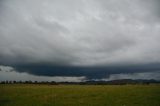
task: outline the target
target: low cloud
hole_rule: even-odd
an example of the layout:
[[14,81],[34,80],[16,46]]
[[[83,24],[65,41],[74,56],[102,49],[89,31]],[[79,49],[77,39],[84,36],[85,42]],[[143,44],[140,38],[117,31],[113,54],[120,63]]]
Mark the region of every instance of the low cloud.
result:
[[13,67],[7,66],[0,66],[0,71],[1,69],[0,74],[0,81],[8,81],[6,80],[11,81],[50,81],[63,82],[67,81],[68,82],[82,82],[86,80],[86,77],[84,76],[78,76],[80,77],[72,76],[73,77],[65,76],[53,76],[55,77],[47,76],[38,76],[26,73],[27,72],[22,72],[20,73],[16,71]]
[[[141,72],[127,73],[113,74],[109,73],[111,74],[106,74],[106,76],[103,72],[102,74],[104,74],[103,78],[96,78],[99,76],[95,77],[90,77],[89,79],[86,74],[82,74],[87,76],[85,76],[56,76],[42,75],[44,74],[40,75],[30,74],[26,72],[20,72],[13,68],[14,67],[6,66],[0,66],[0,81],[7,81],[5,80],[12,81],[30,81],[28,80],[33,81],[48,81],[65,82],[81,82],[90,80],[101,81],[108,81],[122,79],[134,79],[132,80],[139,79],[143,79],[148,80],[152,79],[156,80],[160,80],[160,71],[146,72]],[[98,70],[97,73],[97,74],[102,73],[100,72],[98,73]],[[64,75],[63,73],[62,75]],[[89,74],[88,75],[89,77]]]
[[112,80],[125,79],[134,79],[132,80],[138,79],[142,79],[147,80],[145,79],[149,80],[153,79],[156,80],[160,80],[160,71],[156,71],[152,72],[148,72],[138,73],[133,73],[123,74],[125,73],[117,74],[112,74],[108,77],[110,78],[105,78],[100,80],[108,81]]
[[10,72],[16,70],[14,68],[10,66],[6,66],[0,65],[0,71]]
[[156,68],[154,68],[158,65],[152,65],[152,69],[151,66],[144,65],[146,66],[139,66],[139,68],[135,67],[107,67],[101,68],[103,67],[53,67],[43,66],[31,67],[27,66],[28,69],[25,68],[27,67],[18,68],[20,69],[15,69],[14,67],[8,66],[2,66],[1,64],[0,69],[0,80],[15,80],[20,81],[18,80],[26,81],[24,80],[41,81],[54,81],[58,82],[65,81],[74,82],[78,82],[90,80],[102,80],[106,81],[120,79],[151,79],[160,80],[160,71],[156,71]]

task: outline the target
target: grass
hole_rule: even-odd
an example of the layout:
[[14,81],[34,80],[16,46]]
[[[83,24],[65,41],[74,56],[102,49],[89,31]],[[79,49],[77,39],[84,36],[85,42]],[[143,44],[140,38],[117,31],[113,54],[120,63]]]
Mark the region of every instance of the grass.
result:
[[28,84],[30,85],[24,84],[10,84],[2,85],[1,83],[0,88],[0,106],[160,106],[160,85],[40,85]]

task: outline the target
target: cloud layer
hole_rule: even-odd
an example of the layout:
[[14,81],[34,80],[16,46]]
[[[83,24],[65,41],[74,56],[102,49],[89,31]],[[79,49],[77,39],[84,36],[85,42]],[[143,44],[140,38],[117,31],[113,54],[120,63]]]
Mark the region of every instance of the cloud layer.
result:
[[159,45],[160,35],[160,16],[157,5],[158,1],[154,0],[153,1],[145,0],[138,0],[132,1],[128,0],[120,1],[114,0],[104,1],[106,0],[98,1],[94,0],[90,1],[79,0],[79,1],[70,0],[68,1],[51,0],[29,1],[26,0],[22,1],[18,0],[14,1],[9,0],[5,1],[2,0],[0,8],[0,39],[0,55],[1,59],[0,62],[8,64],[9,63],[35,63],[44,62],[53,64],[68,65],[102,65],[128,63],[132,64],[139,63],[145,63],[160,62],[160,50]]
[[65,81],[70,82],[80,82],[85,81],[86,77],[82,76],[78,77],[74,76],[75,77],[71,77],[67,76],[69,77],[55,76],[54,77],[48,76],[37,76],[29,74],[24,72],[20,73],[16,72],[18,71],[16,70],[12,67],[8,66],[0,66],[0,81],[52,81],[61,82]]
[[96,78],[91,78],[89,79],[88,77],[84,76],[46,76],[29,74],[25,72],[18,73],[20,72],[18,71],[12,67],[8,66],[0,66],[0,81],[29,81],[29,80],[32,81],[50,81],[63,82],[67,81],[68,82],[80,82],[92,80],[99,81],[107,81],[121,79],[145,79],[149,80],[152,79],[156,80],[160,80],[160,71],[149,72],[133,73],[125,73],[115,74],[111,74],[107,76],[104,76],[104,78],[100,78],[94,77]]
[[[71,0],[66,1],[64,0],[36,0],[32,1],[24,0],[23,1],[19,0],[1,0],[0,3],[0,64],[14,66],[18,68],[22,66],[29,66],[27,71],[28,73],[31,66],[38,66],[46,64],[50,66],[87,67],[102,67],[119,66],[142,65],[146,64],[152,67],[152,64],[159,64],[160,62],[160,23],[160,15],[159,8],[160,4],[159,0],[133,0],[135,1],[125,0],[121,1],[115,0],[78,0],[79,1]],[[154,66],[151,71],[156,68]]]

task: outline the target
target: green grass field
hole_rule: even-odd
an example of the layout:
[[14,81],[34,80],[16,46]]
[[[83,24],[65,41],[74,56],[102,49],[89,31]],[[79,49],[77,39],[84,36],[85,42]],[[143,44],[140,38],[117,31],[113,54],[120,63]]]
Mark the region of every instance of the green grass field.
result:
[[35,84],[29,85],[22,84],[20,85],[16,84],[10,85],[2,85],[1,83],[0,88],[0,106],[160,106],[160,85],[33,85]]

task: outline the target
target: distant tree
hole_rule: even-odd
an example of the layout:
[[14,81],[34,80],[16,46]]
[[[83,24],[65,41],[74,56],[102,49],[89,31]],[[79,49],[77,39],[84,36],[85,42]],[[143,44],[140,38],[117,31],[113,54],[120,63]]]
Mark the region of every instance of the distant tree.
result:
[[12,84],[12,81],[9,81],[9,84]]
[[27,84],[30,82],[26,81],[23,83]]
[[1,81],[1,84],[5,84],[5,81]]
[[20,84],[23,83],[21,80],[17,82]]
[[51,81],[50,84],[55,85],[59,84],[55,82],[56,81]]
[[32,84],[32,81],[31,80],[27,81],[30,83],[28,84]]
[[7,79],[5,83],[8,84],[9,82]]
[[16,84],[17,83],[14,79],[13,83]]
[[39,83],[37,82],[39,81],[34,81],[35,84]]

